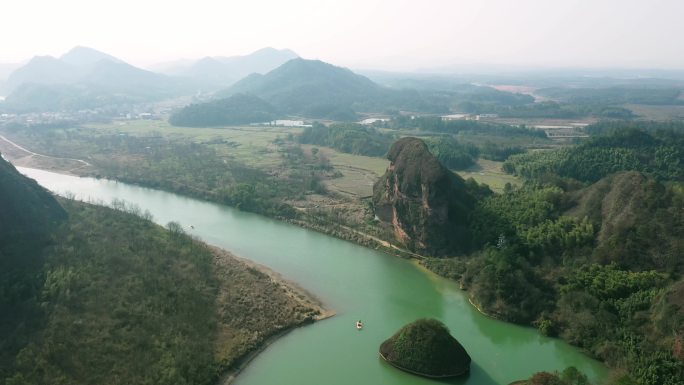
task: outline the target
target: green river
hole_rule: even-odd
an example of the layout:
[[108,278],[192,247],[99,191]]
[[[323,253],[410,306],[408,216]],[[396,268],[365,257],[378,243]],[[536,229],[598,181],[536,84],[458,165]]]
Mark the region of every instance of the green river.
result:
[[[69,176],[20,167],[21,172],[58,194],[73,193],[78,199],[109,203],[114,199],[122,199],[150,212],[160,225],[176,220],[190,233],[210,243],[272,268],[315,294],[338,314],[333,318],[295,330],[276,341],[250,363],[237,379],[236,385],[276,385],[427,384],[442,383],[486,385],[491,384],[505,384],[528,377],[535,372],[561,370],[568,366],[575,366],[593,379],[603,378],[606,373],[605,367],[562,341],[541,336],[535,329],[501,322],[483,316],[468,302],[466,294],[455,283],[439,277],[421,268],[414,262],[394,257],[338,239],[250,213],[169,193],[111,181]],[[398,371],[385,363],[378,356],[378,345],[404,324],[425,317],[433,317],[443,321],[472,357],[471,373],[467,377],[446,381],[428,380]],[[361,319],[365,325],[364,330],[356,331],[355,321]]]

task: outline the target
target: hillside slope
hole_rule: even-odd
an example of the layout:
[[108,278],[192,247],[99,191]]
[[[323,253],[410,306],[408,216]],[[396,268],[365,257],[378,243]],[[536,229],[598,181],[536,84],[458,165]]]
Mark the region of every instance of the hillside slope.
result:
[[[322,310],[315,301],[256,266],[249,265],[220,250],[211,248],[185,234],[178,224],[170,223],[167,230],[155,224],[137,209],[118,202],[113,209],[67,200],[57,201],[34,182],[17,173],[6,161],[0,159],[0,210],[3,239],[0,248],[0,382],[6,384],[177,384],[214,384],[222,373],[235,368],[244,357],[280,331],[312,321]],[[21,247],[16,235],[23,235],[32,247]],[[27,259],[33,261],[29,269],[22,263]]]

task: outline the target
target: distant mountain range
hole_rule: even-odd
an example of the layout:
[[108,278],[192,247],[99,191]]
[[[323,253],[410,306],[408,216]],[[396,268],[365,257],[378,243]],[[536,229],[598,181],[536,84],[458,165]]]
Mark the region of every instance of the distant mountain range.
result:
[[252,74],[241,80],[228,89],[218,93],[216,97],[227,96],[239,93],[243,93],[255,95],[274,105],[287,114],[301,114],[315,116],[327,115],[324,110],[340,108],[348,108],[355,104],[365,104],[374,99],[382,98],[387,90],[365,77],[357,74],[348,69],[336,66],[317,60],[307,60],[299,58],[291,60],[274,70],[264,75]]
[[6,81],[5,88],[10,93],[25,84],[73,84],[78,83],[109,87],[119,87],[134,84],[140,86],[159,86],[168,81],[165,76],[141,69],[128,64],[112,56],[87,47],[76,47],[58,58],[47,56],[37,56],[33,58],[26,64],[12,72]]
[[229,57],[209,57],[195,61],[178,61],[166,66],[163,74],[135,67],[111,55],[86,47],[78,46],[58,58],[50,56],[37,56],[10,73],[5,82],[0,78],[0,95],[8,95],[2,108],[13,112],[74,110],[141,103],[184,95],[191,95],[200,90],[209,91],[221,89],[252,73],[266,73],[298,55],[287,49],[279,50],[271,48],[264,48],[249,55]]
[[205,57],[196,61],[190,60],[181,60],[173,62],[159,64],[151,68],[156,71],[167,75],[189,77],[199,84],[221,88],[226,87],[248,75],[255,73],[265,74],[290,60],[299,57],[296,53],[288,49],[280,50],[268,47],[243,56],[219,57]]
[[127,105],[157,100],[184,94],[191,94],[194,89],[192,85],[165,75],[159,74],[133,66],[115,57],[91,48],[78,46],[58,58],[47,56],[37,56],[11,73],[3,86],[3,93],[7,96],[4,109],[15,112],[42,111],[56,111],[89,109],[107,106]]

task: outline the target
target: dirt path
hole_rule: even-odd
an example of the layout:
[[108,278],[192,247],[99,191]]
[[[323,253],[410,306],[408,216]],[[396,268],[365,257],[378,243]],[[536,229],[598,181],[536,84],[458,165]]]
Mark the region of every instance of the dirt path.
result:
[[[64,170],[68,172],[73,173],[81,168],[93,166],[89,162],[80,159],[60,157],[51,156],[34,152],[16,143],[4,136],[0,134],[0,139],[15,148],[28,155],[20,158],[31,158],[36,157],[45,158],[50,160],[63,161],[71,161],[80,164],[80,166],[66,170]],[[30,165],[30,160],[27,159],[22,162],[25,165]],[[20,160],[17,157],[16,160]]]

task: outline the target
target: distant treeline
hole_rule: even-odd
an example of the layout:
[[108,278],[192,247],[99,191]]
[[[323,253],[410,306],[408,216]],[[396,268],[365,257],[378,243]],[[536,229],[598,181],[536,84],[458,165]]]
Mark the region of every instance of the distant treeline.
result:
[[207,127],[246,124],[253,123],[268,122],[274,119],[278,116],[274,107],[265,101],[255,96],[246,94],[237,94],[227,98],[205,103],[192,104],[177,111],[169,118],[169,123],[176,126],[197,127]]
[[609,105],[632,104],[655,105],[679,105],[684,104],[684,101],[679,99],[682,90],[675,88],[640,88],[620,87],[598,88],[566,88],[556,87],[542,89],[535,91],[540,95],[556,100],[568,103],[586,105]]
[[393,140],[392,136],[378,132],[378,130],[358,124],[350,123],[333,124],[328,126],[315,122],[312,127],[307,127],[299,137],[299,142],[305,144],[313,144],[323,146],[330,147],[342,152],[360,155],[373,156],[384,156],[388,150]]
[[[437,135],[428,137],[424,139],[432,153],[448,168],[460,170],[473,166],[479,157],[492,160],[502,161],[514,154],[518,154],[527,151],[523,146],[500,144],[485,140],[476,144],[459,141],[453,135],[465,132],[472,133],[476,135],[490,135],[503,138],[518,137],[525,137],[546,138],[543,131],[529,129],[522,127],[483,123],[472,121],[443,121],[439,118],[427,117],[408,118],[398,117],[389,122],[387,126],[395,128],[416,128],[427,133],[440,133]],[[336,123],[328,126],[315,122],[312,127],[307,127],[298,138],[299,142],[305,144],[312,144],[334,148],[339,151],[359,155],[383,157],[391,145],[396,139],[396,135],[383,132],[373,127],[352,123]]]
[[546,134],[541,130],[537,130],[521,126],[483,122],[472,120],[444,120],[440,117],[421,117],[399,116],[392,119],[387,126],[390,128],[413,128],[422,131],[453,134],[457,134],[461,132],[467,132],[477,134],[488,134],[507,137],[522,136],[545,138]]

